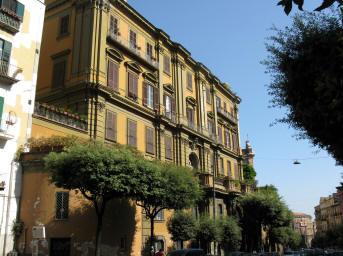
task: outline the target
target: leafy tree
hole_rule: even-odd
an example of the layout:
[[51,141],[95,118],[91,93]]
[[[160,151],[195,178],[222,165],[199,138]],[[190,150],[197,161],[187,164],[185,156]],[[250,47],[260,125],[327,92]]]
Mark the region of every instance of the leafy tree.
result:
[[270,38],[267,47],[270,56],[264,63],[272,77],[272,81],[268,89],[269,93],[272,97],[271,103],[273,107],[284,107],[287,111],[285,117],[277,121],[287,124],[299,131],[299,138],[307,138],[315,145],[327,150],[339,163],[343,164],[343,138],[340,134],[343,127],[343,45],[342,15],[337,12],[329,14],[305,12],[294,16],[292,26],[281,29],[275,29],[276,34]]
[[256,171],[255,171],[254,167],[248,164],[243,164],[243,170],[244,176],[244,180],[255,180],[256,175]]
[[[278,2],[278,5],[280,5],[284,7],[284,11],[287,15],[291,12],[293,3],[297,5],[298,9],[302,11],[303,9],[304,0],[282,0]],[[340,7],[343,3],[343,1],[341,0],[323,0],[322,4],[314,10],[316,11],[320,11],[325,9],[331,6],[335,3],[339,3],[338,4]]]
[[172,240],[175,241],[181,241],[181,247],[183,250],[183,242],[191,239],[195,237],[195,224],[196,226],[195,218],[189,213],[187,213],[183,211],[175,211],[172,217],[168,220],[167,224],[168,232],[173,235],[172,236]]
[[219,234],[217,233],[219,232],[216,223],[214,219],[209,217],[210,216],[202,216],[199,220],[196,226],[196,239],[201,242],[200,243],[201,248],[203,248],[207,253],[209,250],[209,244],[217,239]]
[[140,176],[135,178],[138,180],[136,195],[137,205],[142,207],[147,218],[149,218],[151,226],[151,239],[150,245],[153,246],[154,236],[154,220],[159,212],[165,209],[174,209],[178,210],[191,207],[193,205],[201,198],[202,192],[199,187],[198,181],[195,177],[193,172],[187,167],[168,165],[164,166],[156,163],[152,164],[145,162],[146,166],[142,165],[138,167],[144,171],[150,173],[150,174],[146,176],[140,174]]
[[135,194],[136,181],[133,177],[139,176],[137,173],[137,154],[125,146],[116,145],[116,147],[109,147],[93,141],[83,144],[75,143],[64,152],[58,153],[51,152],[45,159],[45,165],[50,174],[50,182],[55,184],[58,187],[70,190],[79,190],[85,198],[93,204],[97,217],[96,241],[95,248],[95,255],[100,256],[100,247],[103,223],[102,220],[108,201],[114,198],[124,197],[128,197]]
[[218,239],[221,245],[227,252],[236,250],[239,248],[241,240],[241,235],[240,237],[241,230],[238,224],[237,220],[232,217],[228,216],[227,216],[220,218],[218,222],[216,222],[216,223],[218,230]]

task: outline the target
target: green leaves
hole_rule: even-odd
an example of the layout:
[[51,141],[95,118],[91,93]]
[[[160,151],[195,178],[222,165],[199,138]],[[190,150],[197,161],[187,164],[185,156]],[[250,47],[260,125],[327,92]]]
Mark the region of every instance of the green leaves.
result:
[[[284,7],[284,11],[287,15],[291,12],[293,3],[296,4],[299,10],[303,11],[303,8],[304,0],[282,0],[278,2],[277,5],[280,5]],[[317,8],[316,7],[315,11],[321,11],[331,6],[336,2],[337,2],[339,7],[340,6],[343,4],[343,1],[341,0],[323,0],[322,4]]]
[[172,217],[168,220],[167,224],[168,232],[173,235],[172,236],[172,240],[175,241],[187,241],[194,238],[196,234],[195,235],[196,229],[196,223],[194,217],[189,213],[187,213],[183,211],[175,211]]
[[254,167],[251,166],[247,164],[243,164],[243,168],[244,180],[255,180],[256,175],[256,171],[255,171]]

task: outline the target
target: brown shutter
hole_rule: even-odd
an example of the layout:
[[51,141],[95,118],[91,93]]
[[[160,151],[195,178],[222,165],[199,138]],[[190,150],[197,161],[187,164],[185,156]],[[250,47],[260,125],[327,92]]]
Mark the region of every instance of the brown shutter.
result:
[[107,86],[113,89],[114,89],[114,83],[113,76],[114,78],[113,74],[114,66],[113,68],[114,64],[113,66],[114,63],[112,61],[108,60],[108,66],[107,81]]
[[53,72],[52,87],[55,88],[62,87],[64,86],[65,74],[65,69],[66,61],[62,61],[54,64],[53,68]]
[[231,177],[232,177],[231,168],[231,162],[229,161],[227,161],[227,166],[228,176]]
[[227,107],[226,102],[223,102],[224,113],[225,112],[227,112]]
[[211,102],[210,91],[207,87],[206,90],[206,100],[209,105]]
[[127,125],[128,123],[128,144],[133,146],[136,147],[137,145],[137,123],[134,121],[128,120]]
[[187,88],[191,90],[192,90],[192,74],[188,72],[187,73]]
[[115,63],[113,63],[113,89],[116,91],[120,90],[119,89],[119,65]]
[[172,138],[169,136],[165,136],[165,158],[169,159],[173,159],[172,144]]
[[106,120],[106,130],[105,135],[106,139],[113,141],[116,141],[116,132],[117,134],[116,127],[116,114],[110,111],[107,111]]
[[164,72],[167,72],[165,73],[170,74],[170,60],[169,56],[165,55],[164,56]]
[[219,141],[222,145],[222,130],[220,126],[218,126],[218,135]]
[[138,77],[136,75],[132,75],[133,83],[133,93],[136,98],[138,97]]
[[171,107],[172,115],[174,116],[176,113],[176,104],[175,97],[171,98]]
[[128,73],[128,96],[131,97],[132,95],[132,75],[129,71]]
[[225,129],[224,132],[224,143],[223,143],[226,148],[227,146],[227,133]]
[[146,82],[143,82],[143,89],[142,87],[143,95],[143,105],[146,106],[147,106],[147,99],[148,101],[147,97],[147,94],[148,86]]
[[146,128],[146,151],[147,153],[154,154],[154,140],[153,129],[149,128]]
[[153,91],[154,95],[154,109],[158,111],[159,109],[159,104],[160,106],[159,99],[159,88],[155,87],[154,88],[154,93]]
[[222,158],[220,158],[221,168],[221,174],[224,175],[224,159]]
[[211,167],[210,165],[211,171],[213,174],[214,172],[214,155],[213,152],[210,156],[210,159],[211,163],[210,161]]
[[236,162],[234,165],[234,167],[235,179],[239,180],[240,179],[238,171],[238,166]]

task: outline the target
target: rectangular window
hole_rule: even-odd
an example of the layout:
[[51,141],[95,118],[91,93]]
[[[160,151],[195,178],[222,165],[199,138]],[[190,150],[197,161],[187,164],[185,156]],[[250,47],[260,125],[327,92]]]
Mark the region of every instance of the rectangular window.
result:
[[227,106],[226,102],[223,102],[223,107],[224,113],[227,113]]
[[168,95],[164,94],[164,102],[165,110],[165,114],[167,118],[171,119],[171,97]]
[[146,43],[146,54],[149,60],[152,60],[153,54],[153,49],[151,44],[150,43]]
[[135,74],[131,72],[128,72],[128,97],[129,97],[134,100],[137,100],[138,94],[138,76]]
[[127,143],[132,146],[137,147],[137,123],[136,121],[130,120],[128,118],[127,123]]
[[118,91],[119,79],[119,65],[110,60],[108,60],[108,65],[107,82],[107,86],[111,88],[116,91]]
[[130,29],[129,38],[129,44],[130,48],[135,49],[137,48],[137,37],[136,33],[131,30]]
[[163,69],[165,73],[168,73],[166,74],[170,75],[170,57],[168,55],[164,55],[164,59],[163,57],[164,63],[164,69]]
[[232,142],[233,146],[232,144],[232,150],[237,151],[238,151],[237,134],[236,136],[236,134],[232,134]]
[[155,215],[154,221],[164,221],[164,210],[162,210],[164,209],[160,210],[156,216]]
[[0,128],[1,126],[2,118],[4,106],[4,97],[0,97]]
[[55,219],[59,220],[68,219],[68,214],[69,196],[69,192],[56,192],[56,206],[55,211],[56,209],[55,215]]
[[236,162],[234,165],[234,169],[235,179],[240,180],[238,169],[238,166]]
[[229,149],[230,149],[231,145],[230,139],[230,135],[228,131],[226,130],[225,129],[224,133],[225,147]]
[[223,144],[222,129],[220,125],[218,125],[218,137],[219,143]]
[[52,84],[52,89],[60,88],[64,86],[66,69],[66,60],[62,60],[64,61],[61,61],[54,63],[53,67]]
[[195,123],[194,125],[194,109],[190,108],[187,108],[186,111],[187,116],[188,124],[190,127],[194,127]]
[[224,160],[221,156],[220,158],[220,169],[221,175],[224,175],[225,171],[224,173]]
[[154,154],[154,130],[152,128],[146,127],[146,152],[150,154]]
[[214,173],[215,168],[214,161],[215,163],[214,159],[214,155],[213,152],[210,156],[210,162],[211,160],[210,164],[211,172]]
[[118,33],[118,21],[115,17],[111,15],[110,18],[110,33],[113,35],[117,35]]
[[215,128],[213,120],[209,119],[208,120],[208,129],[210,136],[211,136],[215,135]]
[[60,24],[59,35],[65,35],[69,33],[69,15],[67,15],[63,16],[60,20]]
[[70,255],[71,239],[72,238],[51,238],[50,243],[50,256],[58,256],[63,255],[67,256]]
[[19,17],[21,22],[23,21],[24,9],[24,5],[21,3],[15,0],[4,0],[0,1],[0,8],[4,8],[14,13]]
[[189,72],[187,72],[187,89],[191,90],[192,91],[193,90],[192,85],[192,74]]
[[117,117],[116,113],[114,113],[110,111],[107,110],[106,117],[106,126],[105,137],[107,140],[116,141],[117,137]]
[[206,100],[208,104],[211,104],[211,96],[210,89],[206,87]]
[[153,108],[154,106],[154,87],[150,85],[148,85],[147,88],[147,105],[149,108]]
[[228,176],[231,177],[232,177],[231,162],[229,161],[227,161],[227,168]]
[[0,68],[0,74],[4,76],[8,76],[8,70],[10,59],[11,53],[12,43],[5,40],[0,39],[0,57],[1,61]]
[[143,82],[143,105],[149,107],[149,108],[158,110],[159,108],[159,89],[146,82]]
[[172,141],[172,137],[168,136],[165,136],[165,158],[171,160],[173,159]]
[[217,110],[221,111],[220,110],[221,106],[221,100],[217,95],[216,97],[216,106]]
[[218,213],[219,215],[223,215],[223,205],[222,204],[218,204]]

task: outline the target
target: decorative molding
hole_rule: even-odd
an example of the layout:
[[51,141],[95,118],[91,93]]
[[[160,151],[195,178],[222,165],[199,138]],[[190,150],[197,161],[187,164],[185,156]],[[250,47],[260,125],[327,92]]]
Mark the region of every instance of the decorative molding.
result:
[[218,120],[218,124],[223,125],[225,125],[224,119],[223,121],[220,117]]
[[189,96],[187,97],[186,98],[186,103],[194,107],[197,106],[197,102],[193,97]]
[[208,118],[213,119],[214,119],[214,115],[213,112],[209,111],[207,113]]
[[150,72],[145,72],[144,71],[143,76],[145,79],[150,81],[154,83],[154,84],[158,84],[158,79],[155,74],[154,74]]
[[106,47],[106,51],[109,56],[115,59],[119,62],[120,62],[124,60],[124,58],[121,52],[116,49],[108,47],[107,49]]
[[70,49],[65,49],[67,50],[64,50],[58,53],[54,54],[50,56],[52,60],[53,59],[54,60],[68,55],[72,52],[71,51]]
[[141,67],[136,62],[132,61],[127,61],[129,62],[125,62],[125,65],[129,68],[137,73],[142,73],[143,71]]
[[174,88],[171,84],[167,83],[169,84],[164,84],[163,86],[164,90],[171,94],[174,94]]

